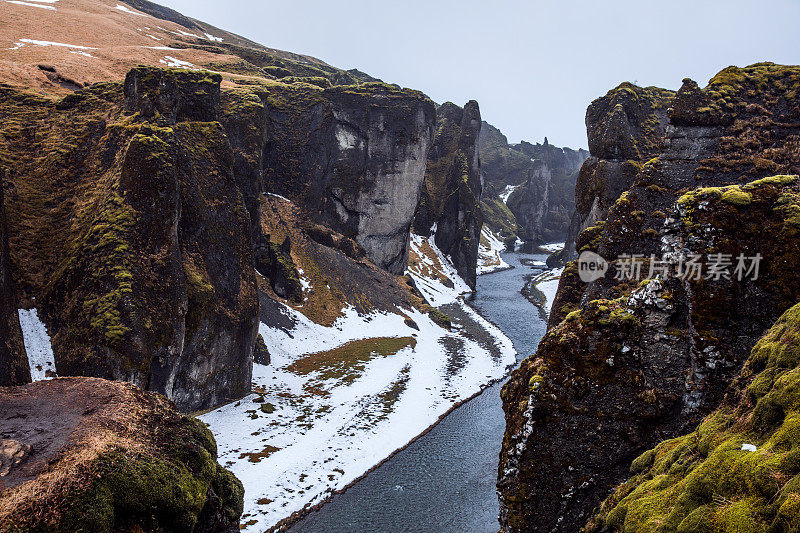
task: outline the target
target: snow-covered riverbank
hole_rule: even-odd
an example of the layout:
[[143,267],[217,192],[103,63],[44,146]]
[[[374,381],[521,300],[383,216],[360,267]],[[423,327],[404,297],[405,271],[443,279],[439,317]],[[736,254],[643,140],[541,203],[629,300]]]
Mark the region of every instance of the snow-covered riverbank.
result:
[[271,324],[261,323],[260,331],[271,351],[271,365],[254,365],[254,394],[201,416],[217,438],[220,462],[230,468],[245,485],[245,514],[242,521],[245,531],[262,532],[298,512],[321,503],[334,491],[341,490],[438,421],[443,414],[506,373],[507,367],[515,362],[515,352],[509,338],[461,301],[461,294],[469,290],[431,241],[413,236],[412,251],[415,260],[408,272],[429,303],[451,311],[452,330],[445,329],[420,310],[405,310],[405,314],[379,313],[360,315],[350,307],[332,327],[319,326],[291,308],[276,302]]

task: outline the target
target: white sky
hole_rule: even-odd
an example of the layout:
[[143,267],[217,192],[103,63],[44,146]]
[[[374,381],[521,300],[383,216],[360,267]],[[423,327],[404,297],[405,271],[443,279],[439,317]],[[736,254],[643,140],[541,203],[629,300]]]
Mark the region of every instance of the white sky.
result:
[[624,81],[677,89],[684,77],[693,77],[702,87],[718,71],[731,64],[742,66],[760,61],[800,64],[800,0],[592,0],[474,1],[280,0],[156,0],[183,13],[271,47],[312,55],[340,68],[356,68],[389,82],[421,90],[440,103],[449,100],[461,105],[471,98],[479,102],[483,118],[503,131],[512,143],[523,139],[540,143],[545,135],[553,145],[586,147],[585,110],[589,102]]

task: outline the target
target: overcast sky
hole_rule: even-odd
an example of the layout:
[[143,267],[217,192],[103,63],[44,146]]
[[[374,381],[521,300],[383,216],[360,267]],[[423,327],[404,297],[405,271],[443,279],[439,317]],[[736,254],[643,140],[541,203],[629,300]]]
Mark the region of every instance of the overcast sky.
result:
[[587,147],[584,120],[586,105],[623,81],[678,89],[684,77],[692,77],[703,87],[716,72],[728,65],[744,66],[759,61],[800,64],[800,0],[588,0],[476,1],[280,0],[155,0],[185,14],[275,48],[312,55],[342,69],[357,68],[383,80],[422,90],[438,103],[450,100],[462,106],[469,98],[478,100],[484,119],[501,129],[513,143],[523,139],[539,143],[546,135],[553,145]]

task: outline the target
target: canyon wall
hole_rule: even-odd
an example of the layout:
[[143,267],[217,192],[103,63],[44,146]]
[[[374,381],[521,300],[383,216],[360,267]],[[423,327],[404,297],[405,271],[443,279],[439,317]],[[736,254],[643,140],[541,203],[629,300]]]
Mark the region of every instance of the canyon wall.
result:
[[286,197],[305,207],[309,218],[326,225],[357,242],[375,264],[395,274],[404,273],[408,260],[409,232],[425,174],[426,156],[433,134],[435,110],[431,101],[421,93],[379,83],[369,83],[356,86],[333,87],[323,90],[302,87],[266,88],[263,93],[268,114],[267,139],[264,148],[264,189]]
[[537,244],[562,241],[567,237],[567,233],[575,207],[575,187],[578,171],[588,154],[584,149],[576,150],[551,146],[545,138],[544,144],[531,144],[524,141],[515,147],[532,161],[526,180],[508,196],[507,204],[514,215],[520,228],[519,237],[526,242]]
[[591,103],[586,112],[586,122],[589,150],[589,156],[580,168],[580,175],[574,190],[575,211],[571,218],[565,248],[565,261],[577,258],[575,247],[577,236],[584,230],[607,218],[609,209],[624,191],[630,187],[643,164],[659,153],[665,134],[667,122],[667,111],[675,95],[673,91],[652,87],[643,88],[626,82]]
[[479,148],[485,185],[481,205],[488,228],[508,245],[513,245],[518,238],[533,245],[564,240],[567,236],[575,207],[574,193],[578,170],[588,154],[585,150],[555,147],[545,140],[543,144],[534,144],[523,141],[518,144],[510,145],[500,130],[484,122],[479,139]]
[[10,262],[5,219],[3,184],[5,180],[5,171],[0,166],[0,330],[2,334],[0,341],[0,386],[20,385],[31,381],[29,365],[20,327],[16,294],[10,267]]
[[[585,230],[576,239],[581,248],[612,260],[624,254],[642,254],[642,279],[627,279],[622,268],[611,266],[605,276],[585,285],[579,278],[576,262],[568,263],[559,287],[549,330],[536,354],[525,360],[501,391],[507,424],[498,476],[502,531],[578,531],[615,485],[625,480],[632,460],[661,441],[689,431],[717,407],[757,341],[778,317],[800,299],[795,213],[799,208],[797,178],[789,175],[800,172],[800,107],[795,96],[800,79],[799,68],[762,63],[745,68],[729,67],[715,76],[704,90],[688,79],[671,102],[662,147],[635,174],[628,189],[610,205],[606,219]],[[605,127],[590,136],[593,154],[613,156],[615,163],[651,149],[630,150],[632,136],[618,134],[639,131],[646,127],[623,119],[624,104],[614,105],[617,127]],[[735,258],[761,255],[758,278],[730,276],[677,277],[677,269],[697,254],[707,269],[714,255]],[[622,507],[613,519],[599,518],[609,530],[621,530]],[[577,188],[588,187],[592,173],[582,171]],[[658,278],[650,272],[650,266],[669,269]],[[659,113],[642,113],[644,120]]]
[[414,232],[427,237],[435,228],[434,239],[437,247],[451,260],[459,275],[471,288],[475,289],[478,247],[483,219],[479,205],[482,189],[480,163],[477,146],[481,124],[480,110],[477,102],[471,100],[462,108],[448,102],[437,108],[435,137],[428,153],[424,184],[414,220]]

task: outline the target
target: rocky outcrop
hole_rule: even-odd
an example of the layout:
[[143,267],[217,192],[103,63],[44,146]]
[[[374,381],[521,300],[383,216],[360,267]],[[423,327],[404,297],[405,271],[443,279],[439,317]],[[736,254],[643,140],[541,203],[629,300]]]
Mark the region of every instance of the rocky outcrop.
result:
[[605,219],[609,209],[621,194],[631,186],[637,173],[645,162],[658,155],[666,132],[668,109],[672,103],[675,92],[653,87],[644,88],[625,82],[591,103],[587,110],[586,121],[590,157],[583,163],[575,189],[575,211],[571,220],[565,248],[565,261],[576,258],[575,242],[580,232]]
[[480,111],[477,102],[471,101],[461,108],[447,101],[437,109],[436,134],[429,152],[424,185],[414,221],[414,232],[427,237],[435,227],[434,243],[450,259],[459,275],[471,288],[475,289],[478,248],[483,220],[479,204],[482,188],[477,144],[481,127]]
[[234,173],[234,155],[223,127],[217,122],[220,76],[205,73],[141,67],[131,71],[124,85],[102,83],[55,102],[6,89],[2,94],[5,127],[14,128],[39,121],[45,141],[39,150],[31,146],[32,137],[16,135],[1,148],[13,164],[8,210],[10,242],[20,289],[26,298],[33,298],[50,331],[59,375],[83,375],[130,381],[168,396],[185,412],[222,404],[248,393],[258,310],[249,219]]
[[507,186],[521,185],[527,178],[530,167],[530,158],[510,145],[506,136],[497,128],[483,121],[480,132],[478,146],[481,163],[481,168],[487,192],[496,195],[502,193]]
[[17,387],[0,389],[0,518],[0,531],[7,533],[19,531],[172,531],[189,533],[238,531],[243,507],[243,486],[233,475],[218,464],[216,443],[210,431],[198,420],[179,415],[172,404],[161,396],[145,392],[130,384],[91,378],[60,378]]
[[19,385],[30,382],[31,376],[19,322],[17,301],[11,272],[5,218],[3,186],[5,171],[0,167],[0,331],[2,335],[0,342],[0,386]]
[[800,339],[800,306],[796,305],[786,312],[756,345],[720,407],[690,433],[663,442],[634,459],[630,467],[630,478],[617,487],[586,526],[585,531],[638,531],[657,524],[661,530],[703,532],[734,530],[743,531],[793,531],[800,522],[800,492],[797,487],[800,471],[796,459],[797,449],[795,429],[800,402],[797,386]]
[[268,135],[264,150],[264,178],[266,190],[285,196],[304,207],[310,219],[328,226],[356,242],[365,252],[368,259],[390,272],[398,274],[405,270],[408,260],[409,231],[417,205],[424,176],[427,152],[432,138],[435,112],[432,102],[421,93],[379,83],[368,83],[360,85],[322,89],[303,84],[264,88],[263,96],[268,113]]
[[[502,448],[498,483],[503,531],[578,531],[614,486],[625,479],[631,460],[660,441],[687,432],[717,407],[758,339],[780,314],[800,300],[800,284],[795,273],[798,266],[796,214],[799,197],[797,177],[772,175],[800,172],[800,154],[797,150],[800,111],[791,93],[800,79],[800,69],[760,63],[743,69],[732,67],[719,73],[704,90],[687,79],[673,102],[662,150],[634,176],[631,187],[610,206],[606,223],[593,226],[577,239],[582,248],[612,259],[627,254],[655,255],[669,272],[658,281],[649,272],[650,258],[642,264],[644,282],[616,275],[619,269],[611,267],[604,277],[587,285],[580,282],[574,262],[567,265],[553,313],[559,317],[543,340],[535,356],[524,361],[502,390],[507,427]],[[731,274],[740,255],[747,257],[762,254],[758,279],[732,277],[677,277],[677,269],[694,255],[700,255],[707,270],[714,253],[732,257]],[[595,138],[601,154],[629,158],[632,144],[619,141],[619,128],[613,127],[612,143]]]
[[519,237],[528,243],[537,244],[565,240],[574,210],[574,193],[578,170],[589,154],[583,149],[560,148],[550,145],[545,138],[544,144],[531,144],[524,141],[515,147],[532,161],[526,179],[508,198],[507,204],[514,215],[519,227]]

